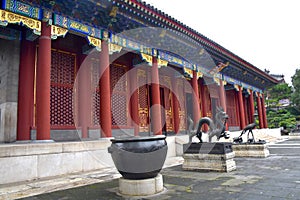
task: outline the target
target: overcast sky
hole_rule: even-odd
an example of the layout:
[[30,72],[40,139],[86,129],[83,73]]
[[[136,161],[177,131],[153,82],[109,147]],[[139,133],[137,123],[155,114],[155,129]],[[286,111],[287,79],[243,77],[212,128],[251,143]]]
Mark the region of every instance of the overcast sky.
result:
[[300,0],[202,0],[144,0],[148,3],[178,20],[216,42],[262,70],[267,69],[273,74],[284,74],[286,82],[291,83],[290,77],[295,74],[295,70],[300,67]]

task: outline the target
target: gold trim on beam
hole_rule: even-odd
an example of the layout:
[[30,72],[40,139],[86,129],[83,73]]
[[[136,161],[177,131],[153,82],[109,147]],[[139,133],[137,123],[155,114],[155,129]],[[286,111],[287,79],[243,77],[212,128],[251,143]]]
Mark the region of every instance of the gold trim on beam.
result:
[[202,78],[203,77],[203,73],[201,72],[197,72],[197,80],[201,77]]
[[22,24],[21,23],[31,29],[32,29],[35,34],[40,35],[41,33],[41,22],[37,20],[26,17],[10,12],[4,10],[0,10],[0,24],[4,25],[8,23],[18,24]]
[[226,62],[226,63],[227,64],[221,63],[218,65],[219,67],[217,71],[218,72],[222,71],[225,67],[229,66],[229,62]]
[[239,91],[239,85],[238,84],[234,84],[234,87],[236,91]]
[[149,65],[152,65],[152,59],[153,59],[151,55],[146,55],[148,54],[141,53],[142,59],[146,61]]
[[184,69],[184,73],[188,74],[190,78],[193,78],[193,70],[191,69],[189,69],[185,67],[182,69]]
[[218,77],[214,76],[213,79],[215,83],[219,86],[220,86],[220,79]]
[[66,33],[67,35],[68,30],[57,26],[52,25],[51,28],[51,38],[53,39],[57,39],[57,37],[61,37],[59,36],[65,37]]
[[159,59],[158,60],[158,65],[160,66],[164,66],[165,68],[168,64],[168,61],[163,60]]
[[120,46],[116,44],[109,43],[109,53],[110,55],[114,53],[114,52],[118,52],[118,53],[122,50],[122,46]]
[[89,40],[89,45],[95,46],[98,51],[101,51],[101,40],[90,36],[87,36],[88,42]]

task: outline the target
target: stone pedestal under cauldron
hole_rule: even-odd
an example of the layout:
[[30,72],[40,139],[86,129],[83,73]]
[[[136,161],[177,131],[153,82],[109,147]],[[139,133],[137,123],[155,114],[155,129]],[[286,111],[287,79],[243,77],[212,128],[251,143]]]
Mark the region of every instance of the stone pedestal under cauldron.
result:
[[208,171],[229,172],[236,169],[236,165],[233,159],[235,155],[232,149],[232,143],[216,143],[195,143],[185,144],[184,149],[185,153],[183,154],[184,162],[182,166],[183,170]]
[[112,158],[117,169],[123,177],[119,179],[119,192],[121,195],[132,196],[144,196],[153,195],[161,192],[164,190],[163,183],[163,179],[161,174],[159,174],[162,168],[166,158],[167,152],[167,145],[165,136],[151,136],[147,137],[130,137],[126,138],[112,139],[112,145],[108,149],[109,153],[111,153]]

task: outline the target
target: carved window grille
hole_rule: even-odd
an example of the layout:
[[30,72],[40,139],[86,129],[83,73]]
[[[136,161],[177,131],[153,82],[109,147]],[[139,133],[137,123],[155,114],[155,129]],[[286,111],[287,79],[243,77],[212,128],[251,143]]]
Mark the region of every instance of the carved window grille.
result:
[[56,50],[52,50],[51,55],[51,93],[50,97],[51,105],[51,114],[50,119],[52,127],[74,127],[74,114],[73,110],[74,106],[73,95],[73,86],[75,77],[76,69],[76,55],[66,52]]
[[164,93],[163,97],[164,97],[162,105],[164,105],[165,113],[164,112],[165,116],[166,130],[168,132],[170,132],[174,130],[173,125],[173,118],[172,101],[172,94],[170,90],[171,86],[171,78],[167,76],[161,75],[160,78],[160,82],[163,87],[163,91]]
[[96,60],[92,61],[92,65],[91,69],[92,71],[91,75],[92,81],[91,79],[92,85],[92,122],[93,126],[100,126],[100,97],[99,78],[99,64]]
[[179,102],[179,120],[180,118],[179,129],[181,131],[185,131],[186,129],[186,119],[185,98],[185,81],[178,78],[177,83],[178,90],[177,90],[179,98],[178,100]]
[[140,85],[140,87],[138,89],[139,107],[138,105],[139,113],[139,131],[142,132],[148,132],[149,130],[149,110],[148,108],[149,104],[148,97],[147,78],[146,71],[144,70],[138,70],[138,85]]
[[127,99],[127,81],[126,70],[125,66],[121,66],[116,64],[112,64],[110,70],[111,88],[112,94],[111,98],[112,106],[112,125],[115,126],[127,126],[128,124],[128,113],[127,104],[128,106]]

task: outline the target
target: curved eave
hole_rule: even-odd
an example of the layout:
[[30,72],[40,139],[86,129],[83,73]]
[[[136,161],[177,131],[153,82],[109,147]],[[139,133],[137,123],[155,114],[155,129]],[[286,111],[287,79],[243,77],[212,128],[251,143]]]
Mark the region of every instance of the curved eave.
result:
[[[117,33],[141,27],[156,27],[170,30],[174,30],[186,36],[186,40],[188,41],[197,43],[213,54],[219,56],[223,63],[230,62],[232,69],[246,71],[259,77],[270,85],[279,83],[278,81],[253,65],[236,55],[210,39],[173,18],[163,12],[144,2],[139,0],[89,0],[85,1],[57,0],[47,1],[49,0],[19,0],[40,7],[50,9],[57,13],[73,18],[81,22],[89,24],[93,26],[108,29],[112,19],[116,20],[113,25],[113,29],[110,30]],[[114,16],[110,15],[114,6],[118,8]],[[191,55],[192,59],[196,60],[196,55]]]
[[238,56],[205,36],[187,26],[175,19],[157,9],[150,5],[145,3],[146,2],[135,0],[121,0],[119,1],[130,2],[140,6],[143,10],[152,15],[159,15],[158,19],[167,24],[171,24],[176,27],[177,31],[179,31],[198,41],[205,46],[219,53],[220,53],[226,57],[228,62],[233,62],[233,61],[249,69],[259,76],[261,76],[272,85],[279,83],[280,82],[276,79],[270,76],[266,73]]

